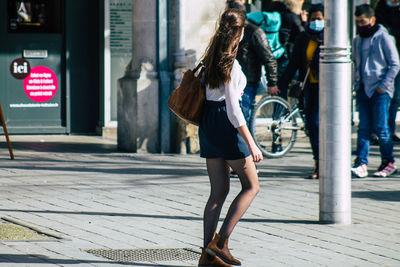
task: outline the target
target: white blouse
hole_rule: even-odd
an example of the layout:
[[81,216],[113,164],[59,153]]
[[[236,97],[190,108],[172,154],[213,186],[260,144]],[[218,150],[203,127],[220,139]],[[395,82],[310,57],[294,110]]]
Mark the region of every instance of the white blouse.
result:
[[227,115],[229,120],[235,128],[245,125],[246,123],[244,116],[239,103],[242,97],[243,91],[247,83],[247,79],[243,73],[239,63],[235,58],[231,73],[231,79],[229,83],[223,85],[219,88],[215,89],[210,89],[207,84],[206,89],[206,99],[213,101],[221,101],[225,100],[226,104]]

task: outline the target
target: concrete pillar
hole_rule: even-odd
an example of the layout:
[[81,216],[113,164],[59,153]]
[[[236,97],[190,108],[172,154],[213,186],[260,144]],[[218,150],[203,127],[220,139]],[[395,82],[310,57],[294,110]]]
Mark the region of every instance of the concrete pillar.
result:
[[[185,30],[186,32],[185,23],[185,8],[187,8],[185,5],[184,0],[175,0],[175,30],[175,41],[174,64],[174,81],[173,85],[175,89],[179,84],[183,76],[183,72],[187,69],[187,65],[185,61],[186,56],[185,49]],[[175,150],[179,153],[185,154],[189,150],[187,146],[187,142],[190,138],[187,133],[187,127],[190,127],[190,125],[174,116],[174,120],[176,123],[175,136],[176,140],[176,145]]]
[[135,141],[138,150],[156,153],[160,151],[159,132],[159,83],[157,69],[157,0],[133,0],[133,7],[132,62],[127,68],[126,76],[119,80],[118,95],[118,146],[119,150],[136,152],[135,148]]
[[167,101],[170,94],[171,84],[171,79],[169,69],[168,42],[168,32],[169,34],[168,25],[168,0],[157,0],[158,30],[158,59],[160,86],[159,94],[160,98],[159,104],[160,122],[159,126],[160,128],[160,153],[171,153],[171,113],[167,105]]

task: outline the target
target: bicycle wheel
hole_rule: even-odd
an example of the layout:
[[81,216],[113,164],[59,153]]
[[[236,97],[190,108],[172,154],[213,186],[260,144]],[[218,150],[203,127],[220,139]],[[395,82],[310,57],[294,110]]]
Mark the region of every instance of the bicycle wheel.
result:
[[288,153],[295,143],[298,127],[297,128],[296,118],[299,114],[294,114],[291,110],[289,103],[280,97],[274,96],[266,96],[258,102],[252,114],[250,125],[250,130],[257,145],[265,156],[271,158],[276,158],[281,157]]

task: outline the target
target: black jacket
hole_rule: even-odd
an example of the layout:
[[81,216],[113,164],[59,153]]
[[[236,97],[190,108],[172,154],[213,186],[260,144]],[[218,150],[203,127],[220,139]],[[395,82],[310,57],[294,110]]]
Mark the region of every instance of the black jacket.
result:
[[[308,45],[313,36],[306,31],[301,33],[300,33],[296,39],[293,51],[293,54],[290,60],[285,72],[283,73],[282,77],[279,81],[278,88],[284,91],[292,80],[297,70],[299,71],[298,81],[304,81],[307,71],[307,56],[306,54]],[[319,61],[319,57],[315,53],[319,53],[319,48],[315,51],[313,60]],[[318,72],[318,69],[313,70]]]
[[375,13],[377,21],[378,24],[382,24],[389,32],[392,36],[393,35],[396,41],[396,46],[399,52],[400,52],[400,7],[390,7],[386,4],[386,0],[381,0],[378,4],[376,8]]
[[284,3],[276,1],[273,1],[268,7],[266,11],[269,12],[276,12],[280,13],[281,17],[281,27],[279,31],[279,38],[280,42],[285,48],[287,52],[287,58],[291,58],[294,44],[298,34],[305,31],[304,26],[301,20],[299,15],[294,14],[294,13],[287,9]]
[[239,45],[238,53],[236,59],[238,60],[247,79],[247,85],[257,87],[260,81],[261,75],[261,68],[264,64],[267,74],[268,86],[277,86],[277,63],[269,46],[267,37],[263,30],[250,22],[246,22],[243,38]]

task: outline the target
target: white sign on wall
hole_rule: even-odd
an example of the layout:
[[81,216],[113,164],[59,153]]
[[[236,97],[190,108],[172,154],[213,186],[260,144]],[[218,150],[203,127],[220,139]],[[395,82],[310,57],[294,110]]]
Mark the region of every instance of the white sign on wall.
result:
[[132,51],[132,0],[110,0],[110,48],[112,54],[127,55],[131,55]]
[[105,90],[105,97],[106,101],[105,106],[106,125],[108,126],[115,125],[111,122],[117,122],[117,80],[122,77],[126,68],[130,61],[132,56],[132,21],[133,9],[132,0],[109,0],[109,9],[107,21],[109,21],[109,53],[106,58],[108,61],[108,65],[106,62],[106,80],[105,82],[108,87]]

